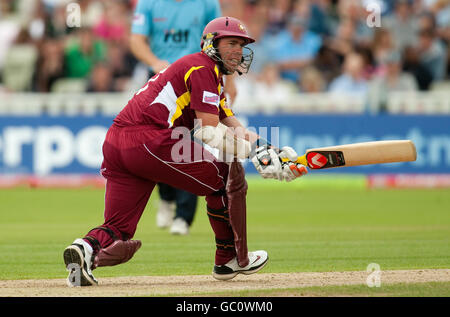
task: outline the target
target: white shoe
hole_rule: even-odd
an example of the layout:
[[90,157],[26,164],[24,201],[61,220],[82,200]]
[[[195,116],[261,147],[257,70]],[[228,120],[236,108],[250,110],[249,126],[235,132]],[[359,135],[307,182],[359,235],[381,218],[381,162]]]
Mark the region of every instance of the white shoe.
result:
[[156,223],[159,228],[166,228],[170,226],[172,224],[174,215],[175,215],[175,204],[176,203],[163,200],[160,200],[159,204],[159,208],[156,217]]
[[175,218],[171,227],[170,232],[171,234],[178,235],[187,235],[189,232],[189,226],[187,222],[184,219],[180,218]]
[[267,264],[268,258],[267,252],[263,250],[248,252],[249,264],[245,267],[241,267],[238,265],[237,256],[224,265],[215,265],[213,271],[213,277],[219,280],[228,280],[233,278],[240,273],[242,274],[249,275],[257,272],[263,268]]
[[67,282],[68,286],[86,286],[97,285],[98,282],[93,275],[91,270],[93,258],[93,250],[91,246],[87,242],[82,239],[76,239],[73,243],[64,250],[63,256],[66,268],[69,272],[69,277],[68,275]]

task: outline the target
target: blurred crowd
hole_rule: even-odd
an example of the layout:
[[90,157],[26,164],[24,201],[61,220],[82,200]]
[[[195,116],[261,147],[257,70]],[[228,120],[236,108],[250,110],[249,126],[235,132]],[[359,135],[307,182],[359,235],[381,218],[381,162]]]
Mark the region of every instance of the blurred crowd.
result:
[[[262,100],[273,100],[292,92],[334,92],[361,95],[374,95],[381,99],[389,91],[429,90],[450,79],[450,0],[220,0],[223,14],[240,18],[246,25],[250,33],[258,41],[250,46],[255,54],[250,74],[236,79],[241,91],[253,96],[262,96]],[[81,0],[77,1],[57,0],[1,0],[0,5],[0,90],[44,92],[71,90],[90,92],[115,92],[131,90],[142,83],[142,66],[129,51],[130,25],[137,0]],[[81,21],[77,26],[76,16],[68,5],[73,2],[79,3]]]
[[[1,0],[0,5],[0,84],[6,90],[15,91],[51,92],[56,91],[115,92],[125,90],[137,64],[129,49],[130,24],[135,1],[121,0],[81,0],[77,1],[57,0]],[[70,6],[71,3],[78,3],[77,7]]]

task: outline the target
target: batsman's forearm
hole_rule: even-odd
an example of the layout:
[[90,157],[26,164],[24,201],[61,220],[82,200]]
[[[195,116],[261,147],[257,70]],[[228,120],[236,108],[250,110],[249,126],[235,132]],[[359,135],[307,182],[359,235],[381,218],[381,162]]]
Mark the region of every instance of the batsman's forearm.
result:
[[244,139],[252,143],[257,142],[255,141],[259,139],[259,135],[245,128],[235,116],[231,116],[223,119],[221,122],[228,127],[229,127],[233,128],[236,136]]

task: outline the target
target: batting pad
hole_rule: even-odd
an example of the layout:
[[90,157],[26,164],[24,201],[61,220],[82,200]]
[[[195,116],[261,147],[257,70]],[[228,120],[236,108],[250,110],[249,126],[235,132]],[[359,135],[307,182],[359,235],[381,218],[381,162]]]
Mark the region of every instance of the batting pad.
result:
[[239,266],[244,267],[249,264],[247,243],[246,220],[246,196],[248,187],[245,178],[245,171],[242,165],[239,161],[235,160],[229,165],[229,174],[226,188],[228,200],[230,223],[234,234],[234,242]]

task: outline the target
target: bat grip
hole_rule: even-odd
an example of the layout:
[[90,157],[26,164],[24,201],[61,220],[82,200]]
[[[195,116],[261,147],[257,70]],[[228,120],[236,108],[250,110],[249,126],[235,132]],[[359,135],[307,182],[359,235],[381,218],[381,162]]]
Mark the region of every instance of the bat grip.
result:
[[[308,166],[306,158],[306,155],[302,155],[304,156],[299,156],[295,162],[295,163],[305,165],[303,166]],[[290,160],[286,158],[283,158],[282,160],[283,162],[287,162]]]

